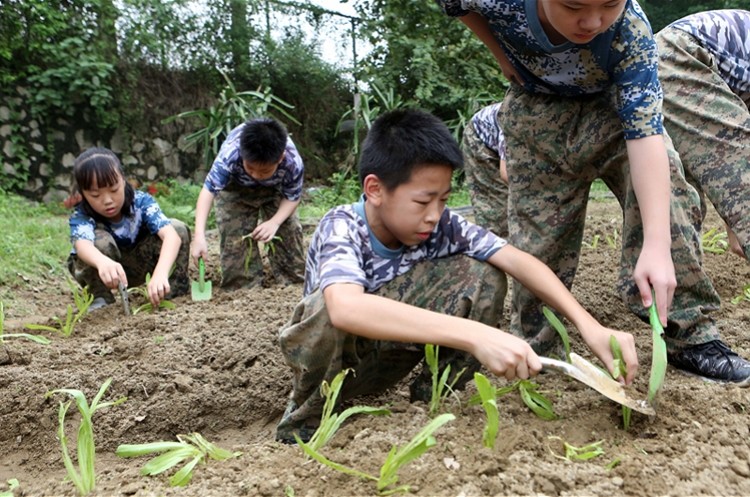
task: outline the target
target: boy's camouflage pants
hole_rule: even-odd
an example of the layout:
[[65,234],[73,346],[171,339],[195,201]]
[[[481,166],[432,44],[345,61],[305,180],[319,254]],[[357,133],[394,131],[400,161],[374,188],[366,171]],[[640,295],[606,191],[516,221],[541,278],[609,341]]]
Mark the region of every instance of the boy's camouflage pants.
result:
[[[623,210],[621,266],[617,285],[620,295],[630,310],[643,320],[649,321],[632,276],[643,242],[643,226],[631,179],[622,126],[608,94],[582,98],[565,98],[549,95],[531,94],[513,86],[506,95],[499,123],[507,139],[507,164],[509,179],[509,223],[511,244],[534,255],[549,265],[567,286],[571,287],[578,265],[590,185],[594,179],[601,178],[616,196]],[[717,339],[718,332],[709,312],[719,308],[719,297],[702,267],[701,236],[695,227],[700,225],[701,214],[698,193],[685,179],[681,163],[666,133],[663,138],[668,151],[671,174],[671,191],[670,210],[673,260],[678,284],[668,318],[666,340],[669,351]],[[542,302],[519,284],[513,286],[513,310],[511,321],[513,331],[528,340],[538,353],[545,353],[559,341],[557,334],[546,322],[540,308]]]
[[[95,230],[95,247],[105,255],[121,264],[127,276],[129,287],[144,285],[147,273],[152,273],[158,261],[162,245],[161,239],[156,235],[148,235],[131,248],[122,248],[118,247],[112,235],[99,224]],[[188,275],[189,251],[191,236],[189,228],[182,222],[176,219],[169,219],[180,237],[181,243],[174,269],[169,279],[170,289],[169,298],[185,295],[190,292],[190,284]],[[71,274],[82,287],[88,285],[90,293],[97,297],[103,297],[107,303],[113,303],[115,299],[110,289],[106,287],[99,277],[97,269],[85,263],[72,253],[68,260],[68,268]]]
[[487,147],[478,136],[472,122],[463,131],[462,148],[465,159],[465,166],[466,180],[469,187],[475,220],[477,224],[490,230],[502,238],[508,238],[507,209],[508,187],[501,179],[500,172],[500,158],[497,152]]
[[743,248],[746,257],[750,260],[750,112],[748,108],[750,93],[745,95],[745,101],[732,91],[720,74],[715,58],[690,35],[678,29],[665,28],[656,35],[660,55],[659,74],[664,94],[663,108],[666,127],[682,160],[686,178],[700,193],[703,216],[706,212],[705,196],[709,199],[719,214],[734,232]]
[[[280,331],[279,341],[283,355],[293,372],[293,388],[287,409],[277,428],[277,440],[293,441],[292,432],[299,432],[303,439],[310,436],[319,423],[324,403],[320,388],[323,381],[330,382],[342,369],[351,368],[355,371],[346,377],[339,400],[344,400],[360,395],[384,390],[404,378],[424,357],[424,346],[419,344],[372,340],[338,330],[330,322],[322,292],[317,290],[303,299],[296,307],[290,320]],[[407,273],[396,278],[378,290],[377,295],[433,311],[478,321],[496,328],[501,317],[507,282],[505,274],[489,264],[462,256],[420,262]],[[438,352],[441,372],[448,363],[453,373],[466,368],[455,387],[461,388],[481,366],[469,353],[444,348]],[[431,377],[426,366],[410,386],[413,400],[429,400],[431,393]]]
[[[221,286],[227,288],[251,287],[262,284],[264,279],[263,265],[258,243],[249,237],[243,241],[242,237],[251,233],[259,223],[259,219],[269,219],[277,212],[282,198],[278,189],[270,187],[244,188],[232,183],[215,198],[216,219],[220,235],[220,260],[222,272]],[[266,245],[273,280],[280,285],[304,282],[304,254],[302,228],[296,212],[281,224],[276,234],[281,239],[273,242],[273,250]],[[249,249],[253,252],[246,269],[246,257]]]

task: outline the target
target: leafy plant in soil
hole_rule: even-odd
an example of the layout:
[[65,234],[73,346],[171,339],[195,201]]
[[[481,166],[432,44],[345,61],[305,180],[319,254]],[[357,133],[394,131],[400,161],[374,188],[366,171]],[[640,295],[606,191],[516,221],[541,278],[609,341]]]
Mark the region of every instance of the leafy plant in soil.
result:
[[734,305],[738,305],[742,302],[750,302],[750,284],[744,285],[741,293],[731,299],[731,303]]
[[451,368],[451,366],[447,364],[441,375],[439,368],[439,362],[438,358],[439,352],[439,347],[431,344],[425,344],[425,361],[428,366],[432,378],[431,389],[431,398],[429,404],[429,412],[430,416],[434,416],[440,409],[447,396],[454,392],[453,387],[465,370],[465,368],[458,372],[448,384]]
[[60,318],[56,316],[52,318],[58,323],[58,327],[38,324],[25,324],[26,328],[32,330],[56,332],[67,338],[71,336],[77,323],[80,322],[87,313],[90,306],[94,299],[94,296],[88,292],[88,286],[80,288],[68,278],[68,284],[73,293],[74,301],[77,310],[74,315],[73,305],[68,304],[66,310],[66,316],[64,321]]
[[664,381],[667,365],[667,357],[666,344],[664,338],[664,330],[661,324],[656,306],[656,301],[654,292],[652,289],[652,303],[649,309],[649,319],[652,330],[652,364],[650,373],[648,393],[648,400],[651,405],[654,405],[656,396]]
[[[557,419],[551,400],[538,391],[539,385],[529,380],[517,380],[510,385],[496,389],[496,397],[498,398],[507,394],[515,390],[518,390],[522,400],[527,407],[536,415],[542,419],[549,420]],[[468,405],[475,405],[482,402],[482,398],[480,394],[476,394],[469,399]]]
[[[626,376],[627,370],[627,366],[623,358],[621,348],[619,343],[616,339],[614,335],[610,335],[610,347],[612,351],[614,359],[613,364],[613,371],[612,375],[615,379]],[[632,412],[632,409],[623,405],[622,409],[623,429],[627,431],[629,429]]]
[[[135,294],[146,300],[146,303],[140,305],[132,310],[132,314],[135,315],[141,312],[150,312],[152,313],[159,309],[166,309],[170,310],[175,309],[175,304],[168,300],[161,300],[155,309],[153,305],[150,301],[150,298],[147,287],[151,278],[150,273],[147,272],[144,285],[127,289],[128,294]],[[172,269],[174,269],[174,265]]]
[[481,399],[481,404],[485,412],[487,419],[483,432],[482,442],[485,447],[494,448],[495,442],[499,428],[499,414],[497,404],[497,389],[491,383],[487,377],[477,371],[474,375],[474,379],[478,393]]
[[548,446],[550,451],[554,457],[570,461],[573,460],[580,460],[582,461],[589,460],[604,454],[604,450],[601,446],[604,440],[602,440],[580,447],[573,446],[565,441],[560,437],[556,436],[549,436],[547,439],[560,441],[563,445],[564,455],[559,455]]
[[17,479],[13,478],[8,480],[7,481],[8,485],[8,489],[9,490],[0,492],[0,497],[15,497],[14,490],[19,487],[19,483]]
[[729,246],[727,233],[724,231],[719,232],[715,227],[702,234],[702,239],[703,251],[716,254],[723,254],[727,251]]
[[110,377],[102,385],[89,406],[83,391],[70,389],[58,389],[47,392],[46,398],[58,393],[69,394],[75,401],[81,416],[77,439],[77,453],[78,471],[74,465],[69,452],[67,438],[65,434],[65,417],[72,400],[66,403],[60,402],[58,417],[59,424],[57,433],[61,446],[63,462],[69,478],[74,484],[80,495],[87,495],[93,491],[96,483],[95,464],[95,450],[94,433],[92,419],[94,413],[100,409],[120,404],[128,398],[124,397],[117,400],[103,403],[100,401],[112,381]]
[[124,458],[137,457],[156,453],[160,454],[146,463],[141,469],[141,475],[157,475],[169,470],[187,460],[188,461],[183,467],[170,477],[169,481],[171,486],[185,486],[191,481],[195,467],[201,462],[205,463],[208,458],[220,461],[240,456],[242,452],[232,452],[217,446],[209,442],[197,432],[186,435],[177,435],[178,442],[164,441],[141,444],[121,444],[116,450],[116,455]]

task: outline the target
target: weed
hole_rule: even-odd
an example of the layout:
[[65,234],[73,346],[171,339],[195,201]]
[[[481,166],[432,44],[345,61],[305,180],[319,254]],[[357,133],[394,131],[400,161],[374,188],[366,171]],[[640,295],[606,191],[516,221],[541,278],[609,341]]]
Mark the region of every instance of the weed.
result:
[[575,460],[583,461],[584,460],[589,460],[604,454],[605,453],[602,447],[603,440],[598,441],[581,447],[576,447],[564,441],[561,437],[555,436],[549,436],[548,440],[559,440],[563,445],[564,451],[564,455],[559,455],[548,446],[550,451],[554,457],[570,461]]
[[499,414],[496,400],[497,398],[497,390],[485,376],[478,372],[474,376],[475,383],[487,418],[487,422],[484,428],[482,440],[485,447],[492,448],[494,447],[495,442],[499,428]]
[[727,233],[724,231],[719,232],[715,227],[702,234],[702,243],[704,251],[707,252],[717,254],[723,254],[729,249],[728,237]]
[[47,392],[46,397],[59,393],[68,394],[75,400],[81,417],[77,439],[77,451],[78,471],[74,466],[69,453],[65,431],[65,417],[72,400],[66,403],[60,402],[58,418],[59,424],[57,433],[61,446],[63,460],[68,476],[75,486],[80,495],[86,495],[94,490],[96,481],[95,468],[95,448],[92,416],[97,410],[119,404],[125,401],[126,396],[115,401],[100,403],[100,401],[112,381],[110,377],[103,383],[90,406],[87,401],[84,394],[79,390],[67,389],[58,389]]
[[731,299],[731,303],[734,305],[737,305],[743,302],[750,302],[750,283],[743,286],[741,293],[740,293]]
[[195,467],[208,458],[220,461],[240,456],[242,452],[233,452],[223,449],[208,441],[198,433],[194,433],[187,435],[177,435],[178,442],[156,442],[132,445],[126,444],[120,445],[116,450],[116,455],[126,458],[142,456],[155,453],[160,453],[142,466],[140,475],[157,475],[169,470],[180,464],[184,461],[189,460],[183,467],[170,477],[170,486],[185,486],[191,481]]
[[439,350],[439,346],[425,344],[425,361],[432,375],[431,396],[429,404],[429,412],[430,416],[434,416],[438,411],[449,394],[453,393],[453,387],[464,372],[465,368],[460,371],[453,377],[452,381],[448,385],[448,379],[450,375],[451,366],[447,364],[441,375],[439,369],[439,362],[438,358]]

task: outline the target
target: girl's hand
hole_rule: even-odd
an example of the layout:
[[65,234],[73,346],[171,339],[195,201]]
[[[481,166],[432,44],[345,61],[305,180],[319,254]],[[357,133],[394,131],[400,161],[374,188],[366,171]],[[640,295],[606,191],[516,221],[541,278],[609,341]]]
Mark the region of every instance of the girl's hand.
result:
[[168,279],[168,277],[154,274],[151,278],[147,287],[150,300],[155,309],[159,304],[171,290]]
[[279,224],[269,220],[262,223],[257,226],[256,227],[251,234],[251,236],[254,240],[262,242],[268,242],[272,240],[279,228]]
[[100,263],[97,269],[101,280],[108,289],[116,289],[121,281],[126,288],[128,286],[126,274],[121,264],[109,258],[105,258],[104,262]]

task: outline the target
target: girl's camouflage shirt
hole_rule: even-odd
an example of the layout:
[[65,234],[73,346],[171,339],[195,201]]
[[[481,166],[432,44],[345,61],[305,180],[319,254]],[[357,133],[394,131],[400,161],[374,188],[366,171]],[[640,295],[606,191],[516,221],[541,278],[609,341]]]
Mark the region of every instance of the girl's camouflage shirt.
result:
[[[118,247],[131,248],[147,234],[155,235],[164,227],[171,224],[170,220],[165,216],[155,199],[148,193],[136,190],[130,214],[124,215],[118,223],[106,222],[99,224],[112,235]],[[71,242],[74,246],[71,252],[75,254],[75,243],[79,240],[87,240],[95,243],[95,230],[97,226],[96,220],[84,212],[80,203],[69,219],[69,223],[71,235]]]

